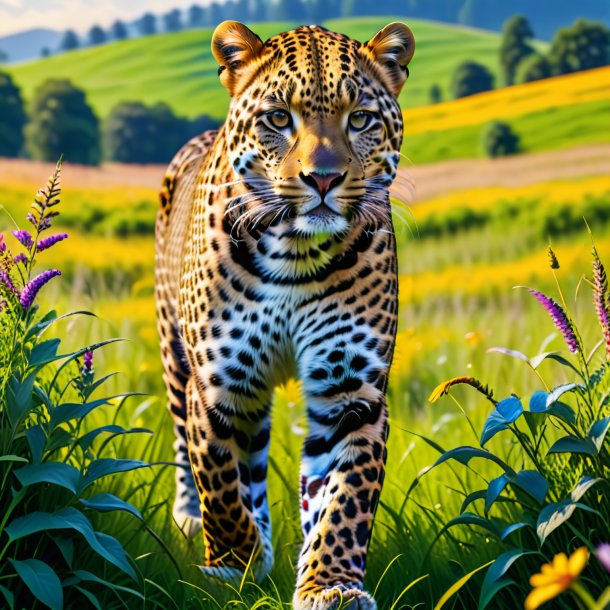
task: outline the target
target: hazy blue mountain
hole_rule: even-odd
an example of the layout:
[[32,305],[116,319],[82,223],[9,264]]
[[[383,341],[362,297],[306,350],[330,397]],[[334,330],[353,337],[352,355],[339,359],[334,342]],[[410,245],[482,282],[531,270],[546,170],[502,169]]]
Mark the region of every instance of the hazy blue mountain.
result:
[[8,55],[7,63],[14,63],[39,58],[42,52],[45,47],[54,52],[57,48],[61,40],[63,33],[60,31],[43,28],[36,28],[0,37],[0,50]]

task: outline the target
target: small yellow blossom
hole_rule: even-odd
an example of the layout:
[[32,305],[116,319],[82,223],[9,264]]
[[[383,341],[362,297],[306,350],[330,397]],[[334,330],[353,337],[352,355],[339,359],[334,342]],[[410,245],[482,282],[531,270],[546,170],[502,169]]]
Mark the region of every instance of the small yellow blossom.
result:
[[475,378],[471,376],[460,376],[444,381],[435,388],[428,398],[429,402],[433,404],[442,396],[448,393],[450,388],[455,385],[462,384],[467,384],[474,388],[486,396],[491,401],[495,403],[493,399],[493,393],[490,389]]
[[551,563],[542,565],[541,572],[533,575],[530,579],[530,583],[534,588],[525,601],[525,610],[535,610],[543,604],[569,589],[578,578],[588,561],[589,553],[586,547],[580,547],[568,558],[565,553],[556,554]]

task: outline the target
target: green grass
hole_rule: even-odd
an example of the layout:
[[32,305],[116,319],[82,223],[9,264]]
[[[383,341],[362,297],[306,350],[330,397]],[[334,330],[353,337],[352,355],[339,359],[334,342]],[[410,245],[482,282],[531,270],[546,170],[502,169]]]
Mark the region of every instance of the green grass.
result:
[[[211,29],[163,34],[79,50],[15,67],[11,71],[28,100],[39,84],[48,78],[68,78],[86,91],[90,103],[101,117],[105,116],[117,102],[138,100],[149,104],[165,100],[179,115],[192,116],[207,114],[224,120],[229,97],[218,81],[217,64],[210,51]],[[432,84],[439,84],[447,98],[452,71],[459,63],[467,59],[476,59],[497,73],[497,57],[500,38],[497,34],[417,20],[408,20],[415,34],[417,50],[410,68],[411,76],[400,99],[403,108],[428,104],[428,93]],[[344,33],[362,41],[367,40],[394,18],[388,17],[333,20],[324,24],[330,29]],[[295,26],[290,23],[253,24],[253,28],[263,39]]]

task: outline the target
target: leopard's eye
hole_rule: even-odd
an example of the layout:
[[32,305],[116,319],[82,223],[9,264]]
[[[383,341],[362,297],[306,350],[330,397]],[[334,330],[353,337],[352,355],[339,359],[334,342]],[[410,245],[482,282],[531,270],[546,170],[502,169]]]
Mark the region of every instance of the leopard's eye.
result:
[[268,120],[271,125],[277,129],[282,130],[287,129],[291,126],[292,120],[290,115],[288,112],[281,110],[275,110],[270,112],[266,115]]
[[358,132],[363,131],[369,127],[372,121],[375,116],[375,113],[368,111],[356,111],[351,114],[348,121],[349,127],[352,131]]

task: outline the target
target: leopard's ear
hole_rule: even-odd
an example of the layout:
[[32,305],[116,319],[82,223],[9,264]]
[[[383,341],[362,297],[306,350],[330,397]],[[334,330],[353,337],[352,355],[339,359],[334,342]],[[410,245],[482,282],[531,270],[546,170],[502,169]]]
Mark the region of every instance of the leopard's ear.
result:
[[225,21],[216,28],[212,37],[212,51],[219,64],[219,74],[221,83],[228,89],[232,96],[240,73],[258,54],[263,45],[261,39],[246,26],[236,21]]
[[383,66],[383,71],[387,76],[387,84],[394,95],[398,96],[408,76],[408,65],[413,56],[415,49],[415,44],[413,32],[406,24],[399,22],[393,22],[384,27],[369,41],[365,45],[373,55],[374,60]]

